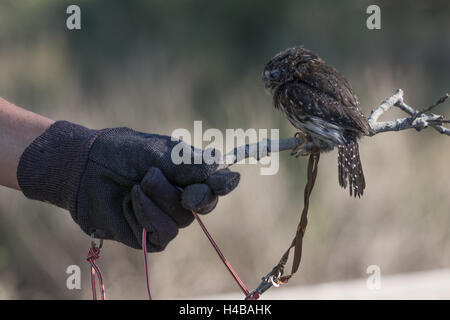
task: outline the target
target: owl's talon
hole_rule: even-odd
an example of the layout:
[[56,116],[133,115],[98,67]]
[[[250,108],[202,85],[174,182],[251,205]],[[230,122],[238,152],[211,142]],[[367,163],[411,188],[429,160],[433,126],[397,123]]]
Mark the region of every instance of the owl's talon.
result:
[[294,134],[294,138],[300,139],[304,142],[302,144],[306,142],[307,141],[307,137],[306,136],[303,132],[299,131]]
[[310,152],[306,150],[306,143],[304,143],[297,145],[291,152],[291,156],[295,156],[297,158],[301,156],[307,156],[309,153]]
[[295,156],[297,158],[301,156],[305,156],[309,155],[310,152],[307,147],[307,141],[308,141],[306,136],[303,132],[299,131],[295,133],[294,138],[302,140],[302,143],[296,146],[291,152],[291,156]]

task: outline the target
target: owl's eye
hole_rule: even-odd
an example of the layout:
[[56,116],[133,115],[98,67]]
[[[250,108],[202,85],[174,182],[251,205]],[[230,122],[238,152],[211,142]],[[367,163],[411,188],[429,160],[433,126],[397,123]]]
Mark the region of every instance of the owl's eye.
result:
[[271,78],[275,80],[276,80],[280,77],[280,73],[282,73],[277,69],[273,70],[271,72]]
[[264,73],[266,78],[271,80],[275,80],[279,79],[280,75],[280,71],[277,69],[273,70],[270,71],[268,70],[264,71],[266,72]]

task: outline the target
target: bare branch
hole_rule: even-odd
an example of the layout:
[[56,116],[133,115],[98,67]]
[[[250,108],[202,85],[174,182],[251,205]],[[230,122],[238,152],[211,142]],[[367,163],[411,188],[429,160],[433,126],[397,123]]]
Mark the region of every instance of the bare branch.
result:
[[[393,131],[399,131],[413,128],[420,131],[428,127],[432,127],[437,131],[442,134],[450,136],[450,129],[442,125],[446,123],[450,123],[450,120],[445,119],[443,115],[428,113],[435,107],[443,103],[450,97],[446,94],[428,107],[418,110],[415,109],[405,103],[403,97],[403,90],[399,89],[393,95],[385,100],[377,107],[373,110],[368,118],[369,124],[373,130],[373,136],[379,133]],[[253,158],[257,160],[267,156],[272,152],[278,152],[295,149],[305,150],[310,147],[305,141],[298,137],[286,138],[288,139],[274,140],[264,139],[258,142],[237,147],[233,150],[225,155],[223,159],[224,164],[219,166],[220,169],[228,167],[242,160],[249,158]],[[409,115],[409,117],[399,118],[388,121],[378,122],[379,117],[390,110],[393,106],[397,107]]]
[[[413,128],[419,131],[429,126],[433,127],[437,131],[442,134],[450,135],[450,130],[442,125],[449,122],[443,118],[444,116],[431,113],[427,113],[438,105],[443,103],[448,99],[449,95],[447,94],[442,97],[430,106],[421,110],[416,110],[405,103],[403,99],[403,92],[400,88],[394,95],[384,101],[375,109],[371,113],[368,119],[370,125],[374,131],[373,135],[383,132],[392,131],[398,131]],[[386,112],[393,106],[395,106],[399,108],[410,116],[405,118],[394,119],[390,121],[382,122],[378,122],[379,117]]]

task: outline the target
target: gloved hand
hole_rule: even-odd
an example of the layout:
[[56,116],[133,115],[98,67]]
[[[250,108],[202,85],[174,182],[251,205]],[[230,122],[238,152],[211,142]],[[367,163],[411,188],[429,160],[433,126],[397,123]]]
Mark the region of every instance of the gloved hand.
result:
[[[174,164],[171,159],[172,150],[180,141],[172,141],[171,137],[137,132],[128,128],[93,130],[65,121],[57,121],[38,138],[22,153],[17,172],[19,185],[24,194],[29,198],[48,202],[69,210],[73,218],[88,235],[94,234],[96,238],[116,240],[134,248],[141,248],[142,227],[147,230],[147,251],[161,251],[178,234],[178,229],[189,225],[194,218],[190,210],[204,214],[209,212],[215,208],[219,195],[226,195],[234,189],[239,182],[240,175],[227,169],[217,171],[218,164]],[[194,151],[190,155],[193,160]]]

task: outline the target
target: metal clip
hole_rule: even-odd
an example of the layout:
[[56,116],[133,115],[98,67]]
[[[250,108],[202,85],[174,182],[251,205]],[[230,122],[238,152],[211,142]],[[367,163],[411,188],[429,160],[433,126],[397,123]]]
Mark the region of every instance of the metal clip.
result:
[[91,247],[95,250],[99,249],[98,250],[102,249],[103,243],[103,239],[100,239],[99,245],[97,248],[97,245],[95,241],[95,233],[92,233],[90,237],[91,243]]
[[245,299],[248,300],[256,300],[266,291],[273,286],[278,287],[281,285],[276,281],[281,277],[282,273],[283,272],[279,271],[277,276],[274,275],[271,270],[267,275],[262,278],[260,283],[257,288],[250,293]]

